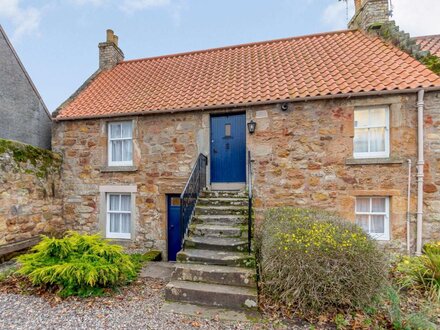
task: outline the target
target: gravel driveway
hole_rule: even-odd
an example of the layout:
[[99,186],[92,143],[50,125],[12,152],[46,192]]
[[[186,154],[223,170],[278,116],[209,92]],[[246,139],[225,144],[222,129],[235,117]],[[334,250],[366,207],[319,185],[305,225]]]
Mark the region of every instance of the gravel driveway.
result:
[[261,324],[244,322],[231,322],[219,321],[215,317],[211,320],[163,312],[161,308],[164,302],[163,293],[164,282],[159,280],[151,279],[141,279],[132,285],[124,289],[119,293],[110,297],[102,297],[83,299],[71,298],[61,301],[54,296],[44,297],[29,295],[6,293],[0,293],[0,329],[4,330],[9,329],[165,329],[169,330],[174,329],[264,329],[273,327],[268,323]]

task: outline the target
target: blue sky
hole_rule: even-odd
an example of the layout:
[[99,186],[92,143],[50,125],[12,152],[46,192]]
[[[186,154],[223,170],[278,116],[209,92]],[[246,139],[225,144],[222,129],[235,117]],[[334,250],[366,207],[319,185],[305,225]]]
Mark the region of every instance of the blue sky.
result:
[[[139,58],[279,38],[343,29],[346,24],[346,4],[337,0],[44,0],[0,0],[0,23],[6,31],[20,57],[51,112],[74,92],[98,67],[98,43],[104,41],[106,28],[112,28],[119,37],[119,44],[127,59]],[[440,0],[393,0],[394,18],[400,26],[413,35],[440,34],[440,21],[436,16],[440,11]],[[352,14],[352,0],[348,0],[350,17]]]

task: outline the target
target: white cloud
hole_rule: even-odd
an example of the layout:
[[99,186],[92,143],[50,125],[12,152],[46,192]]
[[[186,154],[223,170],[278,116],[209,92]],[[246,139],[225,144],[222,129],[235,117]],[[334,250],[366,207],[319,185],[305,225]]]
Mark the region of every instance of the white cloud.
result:
[[[401,29],[409,33],[413,36],[431,34],[440,34],[440,21],[438,18],[438,13],[440,13],[440,0],[391,0],[394,8],[394,14],[392,18]],[[346,1],[335,1],[325,8],[322,15],[322,22],[331,29],[344,29],[347,25]],[[350,19],[354,13],[354,0],[348,0],[348,18]]]
[[439,17],[440,9],[440,0],[393,0],[394,12],[392,19],[396,21],[396,24],[400,26],[400,28],[408,32],[413,36],[433,34],[440,34],[440,21]]
[[130,13],[136,11],[143,10],[154,7],[161,7],[169,5],[172,2],[169,0],[124,0],[121,5],[120,8],[125,11]]
[[27,34],[31,34],[38,30],[40,24],[41,18],[41,10],[34,7],[29,6],[24,8],[20,3],[20,0],[0,0],[0,17],[11,21],[15,29],[12,39],[16,40]]

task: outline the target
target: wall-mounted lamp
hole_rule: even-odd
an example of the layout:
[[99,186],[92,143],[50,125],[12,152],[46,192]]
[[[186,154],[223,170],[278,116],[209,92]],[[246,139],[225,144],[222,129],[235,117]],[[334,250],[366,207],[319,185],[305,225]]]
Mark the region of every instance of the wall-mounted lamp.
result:
[[251,121],[247,123],[248,131],[251,135],[252,134],[255,132],[256,126],[256,121],[255,123],[252,119]]

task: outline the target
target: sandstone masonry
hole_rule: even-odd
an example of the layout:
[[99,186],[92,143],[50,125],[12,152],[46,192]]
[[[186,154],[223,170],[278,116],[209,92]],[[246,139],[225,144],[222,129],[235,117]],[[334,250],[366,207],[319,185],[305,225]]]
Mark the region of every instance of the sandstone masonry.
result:
[[[291,103],[288,111],[281,111],[279,105],[259,106],[221,110],[216,112],[246,112],[247,120],[256,120],[257,126],[255,134],[247,136],[247,146],[254,160],[254,183],[255,207],[257,223],[264,219],[264,212],[268,207],[287,206],[314,207],[338,212],[348,220],[355,221],[354,204],[357,196],[390,196],[391,239],[387,244],[392,248],[400,250],[405,249],[408,158],[412,160],[411,218],[412,222],[412,238],[415,239],[414,218],[416,210],[416,198],[415,165],[417,154],[417,114],[415,93],[390,96],[314,101]],[[62,176],[63,216],[69,228],[89,232],[103,232],[101,217],[105,209],[100,194],[100,187],[109,185],[122,186],[135,186],[135,234],[132,240],[124,241],[128,246],[142,248],[157,248],[166,252],[167,227],[166,194],[181,192],[199,152],[209,155],[209,117],[214,112],[201,111],[183,113],[161,114],[119,118],[113,120],[132,120],[134,124],[134,167],[113,169],[107,167],[107,128],[109,120],[95,119],[57,122],[54,127],[53,148],[63,154]],[[440,148],[438,132],[440,121],[440,93],[426,93],[425,128],[426,141],[424,240],[440,239],[439,170]],[[389,159],[364,162],[353,159],[353,139],[354,131],[353,112],[356,107],[373,106],[387,104],[390,108],[390,141],[391,155]]]
[[19,143],[0,139],[0,245],[18,242],[36,237],[43,233],[50,234],[61,233],[66,230],[61,215],[61,209],[62,199],[60,193],[60,176],[61,156],[55,153]]

